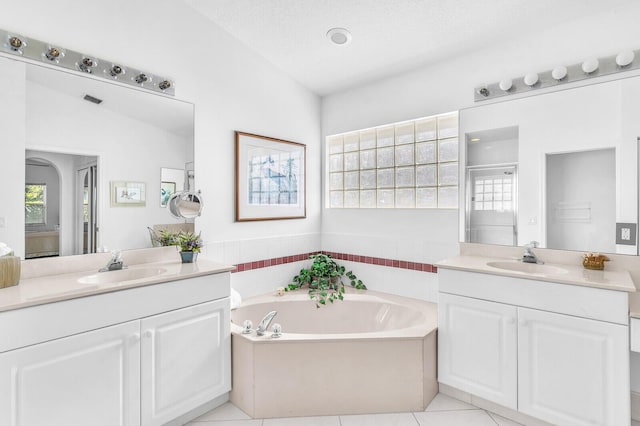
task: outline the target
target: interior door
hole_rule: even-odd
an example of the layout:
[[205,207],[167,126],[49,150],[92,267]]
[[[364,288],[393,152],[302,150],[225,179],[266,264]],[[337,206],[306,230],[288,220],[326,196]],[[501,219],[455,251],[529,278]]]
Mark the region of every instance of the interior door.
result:
[[517,165],[504,165],[506,166],[467,167],[467,210],[466,241],[474,243],[509,245],[517,245]]

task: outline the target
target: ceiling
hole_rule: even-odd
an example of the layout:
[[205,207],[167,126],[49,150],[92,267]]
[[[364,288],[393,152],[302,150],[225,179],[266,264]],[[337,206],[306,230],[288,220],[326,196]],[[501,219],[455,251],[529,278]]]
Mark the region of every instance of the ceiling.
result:
[[[352,0],[182,0],[187,4],[238,39],[317,94],[326,95],[440,61],[502,39],[534,32],[588,15],[601,12],[632,0]],[[347,28],[353,35],[352,43],[340,46],[331,44],[325,35],[333,27]]]

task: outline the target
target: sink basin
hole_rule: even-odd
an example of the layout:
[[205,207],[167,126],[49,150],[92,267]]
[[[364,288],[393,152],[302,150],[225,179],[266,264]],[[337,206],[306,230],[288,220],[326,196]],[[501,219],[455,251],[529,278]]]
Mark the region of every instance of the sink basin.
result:
[[499,269],[524,273],[530,274],[547,275],[554,275],[567,273],[568,271],[560,267],[543,264],[536,264],[517,261],[496,261],[492,262],[488,262],[487,266]]
[[82,284],[104,284],[129,281],[151,277],[163,274],[167,270],[162,268],[141,268],[137,269],[127,269],[97,273],[79,278],[78,282]]

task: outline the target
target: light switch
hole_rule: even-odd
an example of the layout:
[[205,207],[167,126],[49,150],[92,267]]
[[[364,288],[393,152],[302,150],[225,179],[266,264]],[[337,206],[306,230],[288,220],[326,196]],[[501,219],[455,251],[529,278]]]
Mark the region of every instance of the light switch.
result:
[[6,226],[6,218],[4,217],[0,217],[0,228],[5,228]]

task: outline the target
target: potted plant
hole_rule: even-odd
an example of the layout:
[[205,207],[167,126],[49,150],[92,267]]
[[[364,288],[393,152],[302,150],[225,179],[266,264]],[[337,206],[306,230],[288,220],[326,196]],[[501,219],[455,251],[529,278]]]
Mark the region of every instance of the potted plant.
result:
[[336,300],[343,300],[345,291],[343,276],[348,279],[352,287],[362,290],[367,288],[360,279],[350,271],[346,271],[345,267],[337,264],[329,255],[323,254],[316,254],[309,257],[314,260],[312,264],[309,268],[302,268],[299,274],[293,278],[293,283],[288,284],[284,291],[292,291],[307,286],[309,289],[310,298],[316,302],[317,309],[322,305],[326,305],[328,300],[331,304]]
[[181,232],[177,234],[175,239],[175,243],[180,249],[180,253],[183,263],[193,263],[197,258],[197,254],[199,253],[203,243],[200,236],[200,233],[196,234],[192,232],[185,232],[181,231]]

